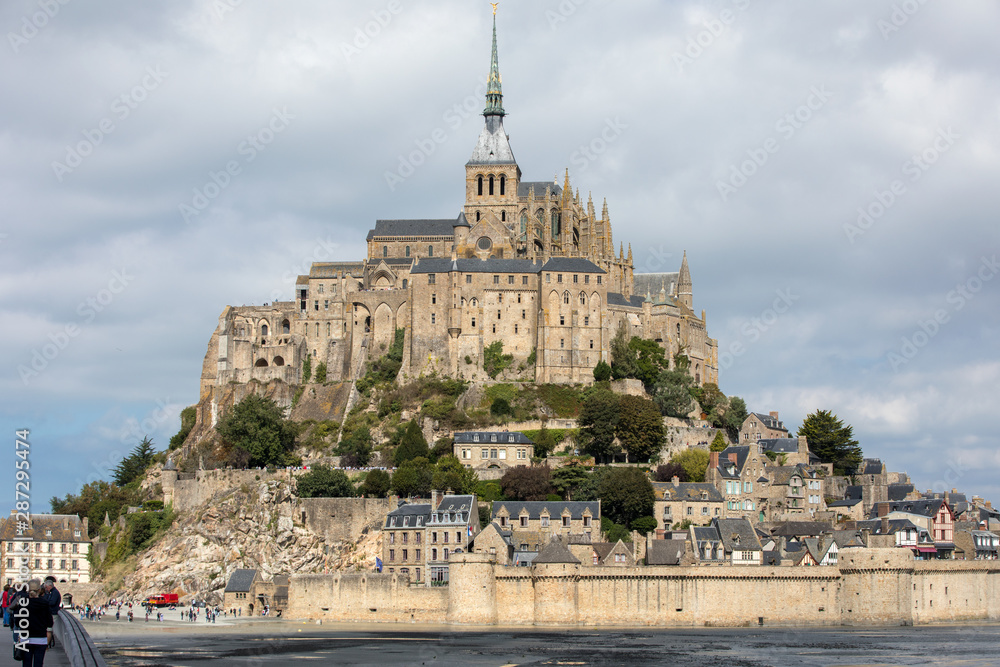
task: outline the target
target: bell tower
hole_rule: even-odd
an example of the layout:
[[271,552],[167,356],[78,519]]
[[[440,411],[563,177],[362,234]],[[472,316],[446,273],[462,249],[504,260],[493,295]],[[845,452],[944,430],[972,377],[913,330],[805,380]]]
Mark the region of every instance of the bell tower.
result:
[[496,4],[493,2],[493,27],[491,60],[484,112],[485,124],[470,159],[466,165],[466,199],[464,211],[467,220],[474,228],[476,223],[487,218],[506,227],[512,244],[519,231],[519,221],[518,186],[521,175],[503,126],[504,110],[502,104],[501,79],[498,62],[496,19]]

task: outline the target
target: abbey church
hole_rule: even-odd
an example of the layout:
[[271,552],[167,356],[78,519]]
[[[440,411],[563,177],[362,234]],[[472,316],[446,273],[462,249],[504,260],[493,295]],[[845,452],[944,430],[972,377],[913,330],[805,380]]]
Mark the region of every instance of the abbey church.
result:
[[615,248],[607,202],[597,211],[590,196],[585,201],[571,189],[568,170],[563,183],[524,180],[505,130],[494,15],[492,49],[483,127],[465,169],[465,201],[457,215],[442,219],[377,220],[367,236],[367,258],[356,262],[314,263],[308,275],[299,276],[291,300],[260,306],[226,307],[211,340],[202,375],[202,391],[234,382],[281,380],[294,385],[302,381],[303,360],[311,356],[313,369],[325,362],[328,381],[354,380],[364,374],[366,362],[385,353],[399,328],[405,331],[401,377],[435,373],[471,380],[485,380],[484,349],[499,340],[514,359],[504,378],[557,383],[592,382],[594,366],[602,359],[610,363],[610,343],[621,324],[630,334],[660,341],[670,358],[680,350],[690,358],[690,373],[698,384],[718,381],[717,341],[708,336],[704,310],[700,316],[693,310],[693,287],[685,254],[677,273],[634,274],[631,246]]

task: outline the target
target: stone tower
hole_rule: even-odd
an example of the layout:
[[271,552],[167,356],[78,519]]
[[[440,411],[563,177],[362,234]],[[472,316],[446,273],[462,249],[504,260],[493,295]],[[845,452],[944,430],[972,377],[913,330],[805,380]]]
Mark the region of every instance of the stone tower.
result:
[[677,296],[679,301],[689,309],[693,311],[693,291],[690,273],[685,251],[683,255],[682,262],[679,273],[677,285]]

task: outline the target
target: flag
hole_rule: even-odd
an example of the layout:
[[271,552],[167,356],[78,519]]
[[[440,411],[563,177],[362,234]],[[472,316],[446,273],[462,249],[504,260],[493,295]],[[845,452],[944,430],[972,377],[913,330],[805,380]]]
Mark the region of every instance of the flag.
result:
[[473,535],[473,530],[470,524],[467,528],[469,538],[471,538]]
[[381,573],[383,569],[383,564],[380,558],[376,556],[376,568],[377,572]]

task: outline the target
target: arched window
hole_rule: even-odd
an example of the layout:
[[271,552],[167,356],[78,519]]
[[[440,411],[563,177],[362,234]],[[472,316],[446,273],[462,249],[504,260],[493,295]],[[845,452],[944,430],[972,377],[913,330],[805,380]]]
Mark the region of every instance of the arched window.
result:
[[480,174],[477,179],[478,186],[477,187],[477,195],[482,197],[483,193],[483,178]]
[[266,323],[261,325],[261,336],[266,337],[268,334],[269,328],[268,330],[268,326]]
[[523,236],[526,234],[527,226],[527,213],[522,211],[520,218],[520,232]]
[[428,246],[428,255],[429,257],[433,256],[433,246]]
[[499,184],[500,182],[500,194],[501,196],[505,195],[505,180],[506,180],[504,175],[502,175],[501,174]]
[[268,367],[268,363],[266,359],[262,358],[260,360],[259,358],[255,364],[254,363],[255,367]]
[[383,257],[387,257],[388,253],[388,248],[387,246],[383,246]]
[[551,222],[552,234],[553,238],[557,237],[561,234],[560,218],[558,210],[551,210]]
[[491,174],[489,177],[489,195],[494,195],[494,178]]
[[410,246],[405,246],[405,251],[404,249],[405,255],[405,257],[410,257]]
[[276,366],[284,366],[284,362],[283,357],[279,356],[276,356],[273,360],[273,365]]
[[582,305],[586,305],[586,298],[585,293],[581,292],[579,297],[580,299],[580,304]]
[[290,332],[290,324],[289,320],[286,319],[282,321],[282,333],[285,334],[289,334]]
[[569,295],[568,291],[565,291],[563,297],[563,303],[565,304],[569,304]]

